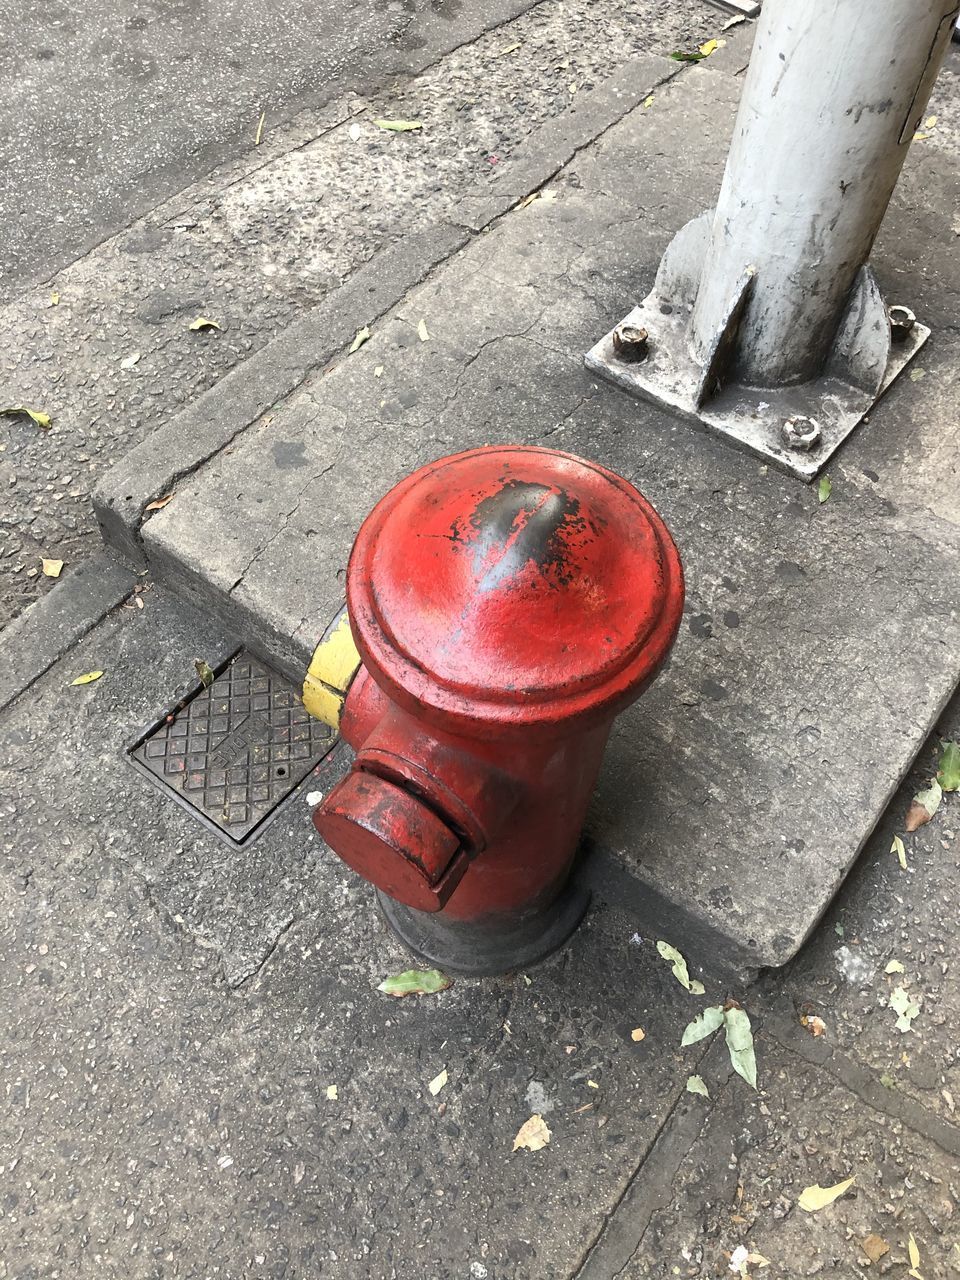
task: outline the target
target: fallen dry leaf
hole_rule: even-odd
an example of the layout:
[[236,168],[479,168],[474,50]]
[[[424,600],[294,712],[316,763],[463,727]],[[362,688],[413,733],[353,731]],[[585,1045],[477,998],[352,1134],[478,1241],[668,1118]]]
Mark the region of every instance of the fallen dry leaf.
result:
[[172,492],[147,504],[143,511],[147,512],[154,511],[163,509],[175,496]]
[[699,1095],[709,1099],[710,1096],[706,1085],[701,1076],[695,1074],[688,1076],[685,1087],[687,1092]]
[[894,836],[890,851],[896,854],[901,869],[906,870],[908,865],[907,862],[905,847],[901,837]]
[[680,952],[671,945],[664,941],[658,941],[656,945],[659,954],[671,964],[673,975],[692,995],[703,995],[706,990],[700,981],[690,979],[686,961]]
[[262,111],[259,117],[255,132],[254,145],[258,146],[261,144],[265,119],[265,111]]
[[437,1096],[448,1082],[448,1073],[445,1068],[429,1082],[428,1087],[429,1091],[432,1096]]
[[725,1034],[729,1057],[734,1070],[749,1084],[757,1090],[757,1069],[751,1024],[747,1012],[738,1006],[732,1005],[723,1010]]
[[916,793],[906,815],[904,824],[906,832],[910,833],[929,822],[936,813],[942,800],[942,789],[939,782],[935,778],[927,788]]
[[901,1033],[905,1034],[910,1031],[912,1022],[920,1014],[920,1006],[910,995],[903,986],[897,986],[891,994],[889,1002],[890,1006],[898,1015],[896,1027]]
[[884,972],[887,975],[897,973],[901,974],[905,972],[904,966],[899,960],[891,959],[885,967]]
[[46,576],[54,579],[59,578],[64,566],[64,561],[60,559],[41,559],[42,572]]
[[872,1262],[876,1262],[890,1251],[890,1245],[878,1235],[871,1233],[861,1243],[861,1248],[868,1259]]
[[418,324],[417,330],[420,341],[423,342],[429,341],[431,336],[429,333],[425,320],[421,318]]
[[723,1006],[713,1006],[706,1009],[687,1025],[683,1033],[681,1041],[681,1047],[686,1047],[701,1040],[714,1033],[724,1023],[724,1011]]
[[645,1031],[640,1026],[631,1030],[631,1039],[635,1042],[639,1042],[645,1040]]
[[820,1017],[815,1015],[809,1016],[804,1015],[800,1020],[802,1025],[815,1037],[819,1037],[823,1035],[826,1029],[826,1025]]
[[33,409],[23,405],[0,408],[0,416],[25,416],[29,418],[38,426],[44,429],[50,428],[51,422],[51,416],[41,411]]
[[190,331],[197,331],[213,329],[220,330],[221,326],[217,321],[205,316],[199,316],[190,323],[188,327]]
[[205,660],[198,658],[194,661],[195,669],[200,680],[205,689],[210,687],[213,683],[215,678],[215,674],[213,670]]
[[917,1280],[923,1280],[919,1273],[920,1257],[919,1249],[915,1240],[913,1233],[910,1233],[908,1241],[908,1251],[911,1267],[907,1274]]
[[814,1212],[822,1209],[832,1203],[846,1192],[856,1179],[852,1177],[830,1187],[825,1188],[817,1184],[805,1188],[801,1194],[798,1201],[799,1207],[807,1212]]
[[354,339],[348,350],[348,355],[354,353],[365,343],[371,338],[371,330],[367,325],[358,330]]
[[387,119],[374,119],[373,123],[382,130],[390,132],[401,132],[422,130],[423,126],[421,121],[417,120]]
[[520,1149],[535,1151],[539,1150],[549,1144],[552,1135],[543,1118],[539,1113],[534,1113],[520,1128],[515,1138],[512,1149],[514,1152]]
[[100,670],[96,670],[80,675],[71,682],[71,686],[80,686],[89,684],[98,680],[104,675],[104,671]]
[[503,48],[496,52],[493,56],[498,57],[506,56],[522,47],[521,46],[521,42],[518,41]]
[[135,352],[123,358],[120,362],[120,368],[124,370],[131,370],[138,364],[142,357],[141,352]]
[[338,1100],[338,1086],[335,1084],[331,1084],[326,1089],[326,1098],[329,1100]]
[[52,307],[59,305],[61,294],[55,291],[50,293],[49,305]]

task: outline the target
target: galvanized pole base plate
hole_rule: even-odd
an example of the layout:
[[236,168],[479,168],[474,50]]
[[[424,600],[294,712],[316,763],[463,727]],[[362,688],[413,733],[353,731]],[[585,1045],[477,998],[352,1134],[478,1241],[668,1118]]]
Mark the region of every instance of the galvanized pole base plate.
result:
[[242,650],[225,663],[207,689],[199,684],[128,745],[129,759],[147,778],[235,848],[250,842],[275,814],[281,804],[327,754],[335,744],[335,731],[308,715],[294,687],[281,676]]
[[[903,340],[891,345],[887,367],[878,392],[874,395],[836,376],[827,375],[812,382],[775,389],[756,389],[733,384],[722,388],[698,410],[695,395],[702,371],[689,346],[689,310],[686,306],[670,307],[655,290],[586,354],[586,367],[633,395],[646,400],[724,437],[734,445],[805,481],[812,481],[930,336],[930,329],[917,322]],[[783,422],[797,416],[816,419],[822,432],[818,445],[806,452],[793,451],[783,440]],[[648,331],[647,356],[640,362],[625,361],[614,351],[613,332],[629,325]]]

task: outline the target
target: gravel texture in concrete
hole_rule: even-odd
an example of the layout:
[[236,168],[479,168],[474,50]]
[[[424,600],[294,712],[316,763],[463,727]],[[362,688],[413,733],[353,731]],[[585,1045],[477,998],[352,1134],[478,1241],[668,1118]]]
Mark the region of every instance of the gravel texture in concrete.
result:
[[[531,973],[489,982],[462,980],[438,996],[397,1001],[375,990],[381,979],[412,964],[383,926],[367,889],[324,850],[308,821],[307,781],[257,843],[236,854],[139,776],[121,757],[122,743],[192,684],[195,653],[214,661],[230,639],[154,590],[143,607],[115,612],[3,715],[2,725],[3,890],[0,1063],[8,1087],[0,1127],[5,1152],[5,1198],[0,1223],[0,1275],[198,1276],[308,1276],[437,1280],[453,1275],[556,1280],[572,1273],[683,1091],[687,1067],[701,1055],[679,1051],[680,1033],[699,1003],[679,986],[650,944],[638,947],[627,919],[598,911],[571,948]],[[512,1152],[518,1128],[538,1111],[555,1134],[547,1152]],[[98,668],[106,673],[94,685],[71,687],[74,674]],[[446,1068],[449,1082],[434,1096],[427,1086]]]
[[789,960],[826,908],[957,682],[960,665],[960,515],[949,404],[956,390],[956,339],[950,331],[958,277],[939,210],[957,172],[932,151],[921,154],[906,176],[874,263],[894,298],[911,300],[938,332],[912,377],[900,380],[832,467],[833,496],[821,505],[815,491],[588,377],[581,354],[644,293],[672,231],[711,203],[740,86],[721,61],[674,78],[577,156],[543,197],[513,210],[410,294],[377,326],[367,344],[320,370],[195,474],[183,478],[172,501],[143,526],[143,545],[153,571],[236,629],[297,679],[342,600],[345,566],[356,529],[375,500],[416,465],[478,443],[539,442],[598,459],[636,482],[669,522],[685,559],[688,616],[668,671],[615,728],[588,830],[589,870],[605,893],[713,964],[755,969]]
[[[28,421],[0,418],[0,626],[51,585],[38,571],[42,554],[76,562],[97,545],[87,496],[109,466],[291,323],[307,314],[373,253],[405,233],[422,232],[447,214],[479,178],[495,182],[517,147],[539,126],[576,106],[578,99],[637,53],[689,48],[718,31],[724,17],[698,0],[648,0],[614,8],[598,0],[503,1],[494,5],[436,5],[414,17],[421,37],[430,29],[422,73],[363,81],[277,125],[270,110],[261,143],[154,209],[179,183],[151,196],[151,212],[133,222],[142,207],[119,193],[124,229],[73,262],[84,243],[81,228],[61,232],[70,257],[43,257],[50,266],[38,283],[0,309],[0,403],[40,406],[53,416],[52,430],[43,433]],[[134,134],[82,154],[81,165],[117,165],[117,181],[129,176],[119,156],[139,162]],[[248,106],[238,89],[236,129],[250,142],[272,64],[249,90]],[[243,4],[248,23],[272,26],[270,49],[290,39],[303,5],[274,22],[266,9]],[[182,145],[175,115],[151,107],[150,138],[166,147]],[[159,38],[160,17],[149,10],[150,27],[112,34],[104,49]],[[152,95],[179,81],[184,65],[157,59],[147,86]],[[70,84],[45,101],[34,73],[16,95],[32,94],[38,111],[50,112]],[[398,134],[382,131],[372,122],[379,118],[420,119],[422,131]],[[316,58],[315,42],[301,41],[290,77],[295,89],[299,67]],[[7,167],[16,208],[37,195]],[[412,15],[398,3],[375,20],[403,28]],[[217,320],[220,330],[190,331],[189,325],[201,315]],[[16,159],[21,167],[47,155],[31,148]],[[114,76],[98,92],[110,97],[122,82]],[[356,39],[363,40],[367,10],[360,9]],[[57,225],[48,216],[38,221],[45,236]],[[226,61],[209,76],[234,75]],[[169,24],[188,21],[175,5]],[[220,125],[204,108],[204,129]],[[137,95],[128,96],[128,109],[137,116]],[[177,111],[197,112],[187,97]],[[81,91],[69,103],[70,112],[84,99]]]
[[537,0],[498,0],[482,5],[450,0],[361,1],[352,5],[348,19],[333,0],[296,0],[277,9],[246,0],[152,2],[148,0],[87,0],[81,10],[55,4],[29,5],[20,0],[5,0],[0,11],[4,31],[18,33],[0,48],[0,296],[9,298],[16,286],[40,281],[225,159],[244,153],[254,142],[261,113],[270,129],[307,104],[320,105],[342,90],[417,70],[448,51],[526,10]]
[[[926,1278],[955,1276],[960,1132],[955,1120],[957,1010],[950,993],[959,941],[951,887],[957,795],[907,842],[907,872],[887,850],[914,788],[931,776],[930,752],[891,809],[890,821],[813,943],[788,972],[748,993],[709,982],[703,999],[688,994],[622,911],[594,909],[568,949],[534,970],[498,980],[461,980],[439,996],[393,1001],[375,987],[410,961],[380,923],[369,894],[314,838],[301,794],[239,859],[119,759],[124,740],[190,685],[195,653],[213,660],[232,640],[155,589],[139,608],[117,610],[0,716],[0,1067],[6,1087],[0,1120],[4,1181],[0,1213],[0,1277],[330,1277],[336,1280],[561,1280],[727,1276],[738,1249],[768,1257],[770,1276],[905,1276],[911,1234]],[[759,1093],[733,1074],[721,1039],[680,1047],[685,1023],[729,995],[746,1004],[756,1037]],[[923,1005],[909,1032],[897,1032],[889,1005],[891,980],[903,983]],[[799,1208],[802,1189],[856,1178],[847,1195],[815,1214]],[[511,1151],[521,1123],[541,1113],[552,1135],[542,1151]],[[873,1235],[890,1251],[868,1268],[863,1245]],[[939,729],[960,740],[960,708],[954,703]],[[83,688],[69,686],[77,672],[105,668],[104,678]],[[816,1040],[798,1021],[813,1010],[826,1024]],[[689,1075],[700,1074],[710,1098],[687,1092]],[[906,972],[893,979],[882,970],[898,956]]]

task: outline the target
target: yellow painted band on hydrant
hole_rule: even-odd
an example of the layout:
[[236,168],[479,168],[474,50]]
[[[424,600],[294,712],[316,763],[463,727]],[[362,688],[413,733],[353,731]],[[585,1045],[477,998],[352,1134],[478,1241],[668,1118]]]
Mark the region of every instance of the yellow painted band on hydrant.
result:
[[345,607],[318,644],[311,659],[303,686],[303,703],[308,713],[336,730],[339,726],[341,712],[347,693],[361,663],[361,658],[354,642],[346,609]]

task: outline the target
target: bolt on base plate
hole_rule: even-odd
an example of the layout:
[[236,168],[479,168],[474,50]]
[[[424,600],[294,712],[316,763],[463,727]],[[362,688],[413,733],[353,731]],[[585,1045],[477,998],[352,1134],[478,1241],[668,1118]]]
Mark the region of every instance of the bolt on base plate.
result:
[[[827,374],[812,382],[774,389],[756,389],[734,384],[724,387],[698,409],[694,395],[703,371],[689,350],[689,310],[683,306],[665,310],[660,294],[652,293],[585,355],[587,368],[629,392],[726,438],[730,443],[803,480],[811,482],[930,336],[930,329],[917,321],[900,341],[892,343],[886,371],[876,396],[836,376]],[[647,332],[647,357],[641,361],[623,359],[614,347],[614,334],[626,326]],[[820,426],[820,437],[811,447],[797,448],[788,445],[783,426],[790,419],[812,419]]]

